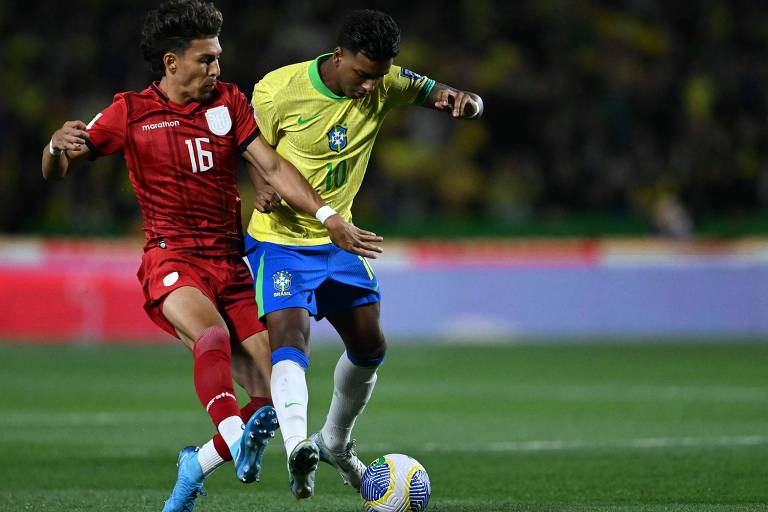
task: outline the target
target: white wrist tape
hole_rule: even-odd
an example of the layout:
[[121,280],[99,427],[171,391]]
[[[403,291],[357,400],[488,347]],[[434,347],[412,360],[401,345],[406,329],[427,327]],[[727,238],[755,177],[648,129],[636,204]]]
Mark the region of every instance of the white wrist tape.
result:
[[49,144],[49,151],[52,156],[60,156],[63,151],[63,150],[56,148],[53,147],[52,142],[52,138]]
[[334,209],[327,205],[326,205],[317,210],[315,214],[317,220],[324,224],[327,219],[331,216],[337,213]]
[[473,119],[477,118],[483,113],[484,107],[483,101],[481,97],[479,96],[478,96],[476,101],[473,100],[476,106],[476,112],[472,115],[467,118],[468,119]]

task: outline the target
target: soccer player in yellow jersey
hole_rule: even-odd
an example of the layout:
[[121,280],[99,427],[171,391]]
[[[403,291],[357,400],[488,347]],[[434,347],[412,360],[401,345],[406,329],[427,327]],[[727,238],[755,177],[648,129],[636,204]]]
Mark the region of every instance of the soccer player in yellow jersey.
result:
[[[474,119],[482,115],[483,103],[477,94],[460,91],[408,70],[392,64],[399,51],[400,31],[393,18],[376,10],[353,11],[344,21],[334,50],[311,61],[289,65],[269,73],[255,85],[252,101],[263,140],[276,148],[277,153],[296,166],[328,205],[316,218],[291,208],[275,194],[253,213],[246,235],[246,254],[253,273],[260,314],[266,318],[272,353],[271,391],[288,457],[289,480],[293,494],[300,499],[313,495],[315,471],[320,460],[335,466],[347,484],[359,489],[364,466],[354,452],[350,432],[374,389],[377,368],[384,359],[386,344],[380,325],[380,294],[377,279],[367,259],[333,246],[322,223],[326,215],[339,214],[351,223],[352,202],[361,185],[377,133],[389,109],[403,105],[420,105],[449,113],[454,118]],[[335,366],[334,393],[323,429],[308,438],[307,421],[308,392],[305,377],[309,361],[309,317],[327,318],[342,338],[346,349]],[[256,172],[251,173],[257,189],[270,190]],[[371,258],[377,253],[366,251]]]

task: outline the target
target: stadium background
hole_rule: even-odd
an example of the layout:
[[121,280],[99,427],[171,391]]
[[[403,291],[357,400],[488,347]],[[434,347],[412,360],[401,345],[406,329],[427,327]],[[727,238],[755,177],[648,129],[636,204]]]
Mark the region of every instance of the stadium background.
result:
[[[433,478],[435,510],[765,510],[768,451],[768,344],[768,169],[766,161],[768,6],[752,1],[453,1],[436,3],[291,1],[246,2],[217,0],[224,14],[222,80],[236,82],[247,95],[264,72],[330,50],[339,19],[350,7],[378,7],[394,15],[404,32],[399,64],[452,85],[482,94],[487,110],[482,122],[455,122],[420,108],[392,112],[382,130],[354,212],[356,223],[386,236],[384,257],[373,263],[384,289],[383,322],[393,346],[376,396],[357,428],[364,458],[404,450],[424,462]],[[144,317],[135,273],[140,255],[140,218],[121,158],[103,158],[59,183],[42,181],[39,151],[65,119],[89,120],[120,90],[143,88],[152,79],[137,47],[142,12],[156,2],[0,2],[0,390],[0,510],[155,510],[171,485],[175,449],[209,436],[209,424],[197,405],[190,383],[190,357]],[[269,454],[259,502],[219,471],[200,510],[231,510],[249,503],[270,511],[290,507],[277,449]],[[321,423],[337,346],[323,322],[314,328],[311,425]],[[356,502],[325,470],[311,511],[355,509]],[[465,422],[455,422],[457,406],[476,427],[468,441]],[[242,185],[243,205],[251,203],[247,186]],[[405,440],[392,434],[408,424]]]

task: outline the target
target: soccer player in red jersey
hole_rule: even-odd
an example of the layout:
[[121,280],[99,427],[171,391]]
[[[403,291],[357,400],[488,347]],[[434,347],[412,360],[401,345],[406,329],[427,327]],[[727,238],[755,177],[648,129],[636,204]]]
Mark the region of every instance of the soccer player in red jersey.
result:
[[[283,199],[295,209],[316,215],[339,247],[364,257],[374,257],[382,250],[375,245],[382,238],[349,224],[338,214],[328,216],[326,205],[297,170],[262,140],[249,103],[235,85],[219,81],[221,48],[217,38],[224,18],[213,4],[196,0],[170,0],[148,13],[143,25],[141,46],[144,57],[162,77],[143,91],[121,93],[87,125],[81,121],[68,121],[54,133],[43,151],[42,169],[45,179],[60,179],[85,160],[122,151],[143,217],[146,242],[138,277],[144,290],[146,312],[161,328],[181,339],[192,351],[194,362],[194,386],[199,399],[220,434],[200,450],[188,446],[179,454],[179,478],[165,507],[166,511],[191,510],[202,487],[203,477],[228,459],[234,459],[237,478],[245,482],[257,480],[265,443],[274,433],[276,422],[269,395],[270,365],[268,342],[254,297],[251,276],[241,256],[240,201],[237,191],[238,154],[242,154],[262,180],[266,180],[277,192],[265,201]],[[238,405],[232,380],[234,362],[235,376],[253,398],[241,411]]]

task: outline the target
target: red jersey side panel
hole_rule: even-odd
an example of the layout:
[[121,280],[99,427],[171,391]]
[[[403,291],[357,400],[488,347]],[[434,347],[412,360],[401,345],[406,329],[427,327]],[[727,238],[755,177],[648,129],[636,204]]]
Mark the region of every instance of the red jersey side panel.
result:
[[235,85],[218,82],[208,101],[179,105],[170,101],[155,83],[140,93],[129,92],[116,95],[114,102],[93,120],[89,128],[89,145],[93,157],[122,150],[129,172],[129,176],[144,218],[143,228],[147,238],[145,250],[158,246],[201,254],[220,255],[237,254],[241,247],[238,184],[239,155],[259,133],[246,98]]

